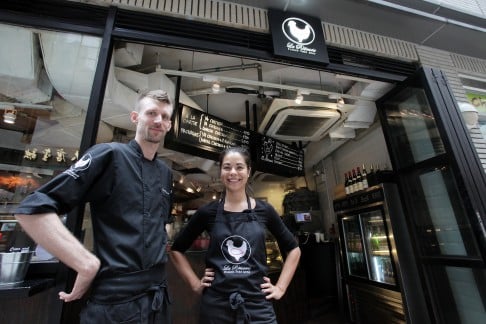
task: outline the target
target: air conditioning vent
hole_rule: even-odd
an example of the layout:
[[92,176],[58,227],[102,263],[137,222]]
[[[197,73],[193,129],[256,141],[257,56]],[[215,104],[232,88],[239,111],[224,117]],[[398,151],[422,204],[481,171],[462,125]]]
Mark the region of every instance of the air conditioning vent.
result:
[[331,127],[341,118],[341,112],[333,107],[335,103],[317,102],[304,102],[300,105],[296,106],[293,100],[281,99],[276,99],[272,102],[259,130],[260,132],[277,139],[285,141],[317,141],[323,138]]
[[[299,116],[287,114],[286,115],[285,119],[281,122],[280,126],[274,134],[279,136],[296,137],[313,137],[321,128],[324,125],[330,120],[326,117],[321,117]],[[298,110],[292,110],[295,112]]]

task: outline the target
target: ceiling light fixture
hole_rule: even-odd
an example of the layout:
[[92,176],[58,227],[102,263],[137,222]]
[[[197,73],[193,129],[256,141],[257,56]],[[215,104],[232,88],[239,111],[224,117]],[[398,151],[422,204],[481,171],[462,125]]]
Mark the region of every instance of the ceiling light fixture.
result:
[[303,95],[310,95],[310,91],[306,89],[298,89],[297,92],[295,100],[295,103],[300,105],[304,99]]
[[17,115],[17,110],[13,107],[9,108],[6,108],[4,114],[3,119],[4,123],[11,124],[15,124],[16,119]]
[[221,89],[219,82],[214,82],[212,86],[212,92],[215,93],[219,93]]
[[337,101],[337,107],[339,108],[343,108],[345,103],[343,98],[338,98]]
[[298,92],[295,98],[295,103],[299,105],[302,103],[303,99],[303,95]]

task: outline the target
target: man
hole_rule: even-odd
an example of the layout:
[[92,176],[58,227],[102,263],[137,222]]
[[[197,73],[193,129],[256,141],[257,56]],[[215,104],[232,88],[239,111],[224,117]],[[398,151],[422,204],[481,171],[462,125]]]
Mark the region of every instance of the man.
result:
[[[166,134],[170,130],[173,108],[170,98],[164,90],[154,90],[139,95],[135,111],[131,112],[130,119],[136,126],[136,138],[127,144],[117,143],[105,143],[96,145],[89,149],[77,163],[25,198],[15,212],[16,219],[33,239],[65,264],[78,273],[72,291],[59,293],[60,300],[69,302],[80,298],[90,289],[89,301],[81,313],[81,323],[114,323],[124,322],[145,323],[169,323],[168,300],[165,265],[167,261],[167,235],[165,228],[171,209],[172,172],[162,161],[157,159],[157,151]],[[58,216],[85,202],[90,202],[93,226],[94,252],[90,252],[65,228]]]

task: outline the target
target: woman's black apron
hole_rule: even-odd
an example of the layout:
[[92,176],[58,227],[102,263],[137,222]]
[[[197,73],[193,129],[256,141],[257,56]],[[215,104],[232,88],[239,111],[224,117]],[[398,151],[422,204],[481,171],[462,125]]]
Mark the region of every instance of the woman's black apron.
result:
[[210,287],[204,290],[200,312],[199,324],[245,323],[272,324],[277,323],[276,318],[271,301],[266,300],[260,286],[264,281],[262,277],[266,276],[265,226],[259,222],[256,213],[251,207],[250,200],[247,196],[248,210],[241,212],[233,212],[224,214],[224,198],[219,203],[206,259],[207,266],[215,269],[215,278]]

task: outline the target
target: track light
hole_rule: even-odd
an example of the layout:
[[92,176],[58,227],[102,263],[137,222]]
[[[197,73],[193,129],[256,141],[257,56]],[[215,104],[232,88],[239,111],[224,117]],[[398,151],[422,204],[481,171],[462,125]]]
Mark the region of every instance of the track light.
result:
[[11,124],[15,124],[16,119],[17,115],[17,111],[16,109],[12,107],[13,108],[6,108],[4,114],[3,119],[4,123]]
[[295,103],[300,105],[302,103],[303,99],[303,95],[299,93],[298,93],[295,98]]
[[345,103],[343,98],[341,97],[342,98],[338,98],[337,101],[337,107],[339,108],[343,108]]
[[309,95],[311,91],[299,89],[297,92],[295,99],[295,103],[300,105],[302,102],[304,98],[303,99],[303,95]]
[[219,82],[215,82],[212,84],[212,88],[211,88],[213,93],[219,93],[221,89]]

